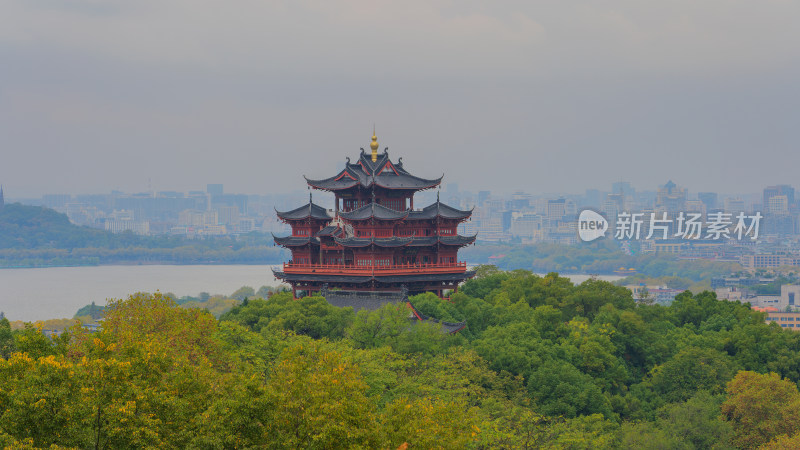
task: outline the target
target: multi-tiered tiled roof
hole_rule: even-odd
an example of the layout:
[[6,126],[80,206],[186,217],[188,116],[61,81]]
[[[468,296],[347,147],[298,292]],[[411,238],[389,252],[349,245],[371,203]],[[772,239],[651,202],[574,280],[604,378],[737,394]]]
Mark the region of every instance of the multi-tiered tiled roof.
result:
[[457,289],[458,284],[474,275],[457,257],[458,248],[474,243],[476,236],[462,236],[457,233],[458,224],[471,218],[472,210],[461,210],[438,201],[419,209],[414,208],[414,193],[440,186],[442,178],[425,178],[413,175],[403,167],[402,158],[395,163],[389,157],[388,148],[378,154],[377,138],[373,135],[370,154],[362,150],[356,162],[347,161],[343,169],[332,177],[320,179],[305,178],[310,188],[334,193],[335,207],[331,211],[316,204],[310,198],[307,204],[286,212],[277,212],[278,218],[292,226],[292,235],[284,237],[275,237],[275,243],[291,250],[292,258],[274,275],[292,285],[295,294],[298,290],[308,293],[321,292],[325,285],[332,292],[345,291],[336,298],[360,298],[345,292],[434,292],[441,296],[447,290]]

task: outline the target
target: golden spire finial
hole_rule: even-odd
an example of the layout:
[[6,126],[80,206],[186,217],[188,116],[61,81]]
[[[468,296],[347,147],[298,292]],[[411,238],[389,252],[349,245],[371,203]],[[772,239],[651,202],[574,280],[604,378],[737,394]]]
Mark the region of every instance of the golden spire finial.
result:
[[371,153],[371,158],[373,162],[377,162],[377,150],[379,146],[376,135],[375,130],[375,126],[373,126],[373,135],[371,139],[370,147],[372,152]]

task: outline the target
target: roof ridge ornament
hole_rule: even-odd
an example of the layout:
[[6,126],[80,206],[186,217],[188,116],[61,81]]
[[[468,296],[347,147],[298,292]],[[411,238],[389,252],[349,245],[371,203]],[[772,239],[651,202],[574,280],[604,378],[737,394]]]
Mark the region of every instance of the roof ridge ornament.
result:
[[372,162],[377,162],[377,152],[379,145],[377,141],[377,139],[375,131],[375,125],[373,125],[373,134],[371,140],[370,146],[371,150],[371,158]]

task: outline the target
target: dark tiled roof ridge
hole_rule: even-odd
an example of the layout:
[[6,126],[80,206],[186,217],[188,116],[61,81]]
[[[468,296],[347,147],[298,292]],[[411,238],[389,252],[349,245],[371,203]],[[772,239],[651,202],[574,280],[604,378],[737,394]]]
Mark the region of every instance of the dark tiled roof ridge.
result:
[[372,244],[385,247],[397,247],[406,245],[412,241],[413,237],[402,237],[394,236],[396,237],[384,238],[375,238],[371,237],[361,238],[356,237],[342,238],[335,238],[336,243],[346,247],[350,246],[363,247]]
[[[372,162],[371,155],[362,150],[357,163],[351,163],[349,159],[341,171],[332,177],[320,179],[310,179],[304,176],[308,184],[317,188],[331,190],[348,189],[359,184],[366,188],[371,187],[373,183],[378,186],[389,189],[403,189],[418,190],[431,188],[440,184],[443,176],[433,179],[427,179],[413,175],[404,169],[401,162],[393,163],[389,158],[387,148],[383,153],[379,153],[376,161]],[[385,168],[389,163],[394,170]]]
[[[335,241],[340,245],[347,247],[364,247],[372,244],[385,247],[396,247],[408,245],[415,246],[429,246],[437,244],[437,236],[394,236],[386,238],[364,237],[349,237],[345,238],[335,237]],[[475,241],[477,234],[470,236],[455,235],[453,236],[438,236],[438,243],[445,245],[468,245]]]
[[475,208],[468,210],[461,210],[448,205],[442,202],[438,201],[416,211],[412,211],[409,215],[409,219],[414,220],[425,220],[434,218],[438,216],[449,219],[465,219],[471,216]]
[[292,236],[292,235],[281,237],[276,236],[272,234],[273,239],[278,245],[287,246],[300,246],[305,245],[311,242],[317,243],[319,239],[306,236]]
[[442,325],[453,326],[457,326],[466,325],[466,320],[459,322],[454,323],[441,320],[428,316],[418,310],[409,299],[408,301],[409,305],[419,314],[421,318],[425,320],[429,320],[436,323],[441,323]]
[[312,202],[311,202],[289,211],[281,211],[275,210],[277,215],[284,220],[302,220],[311,217],[315,219],[319,219],[328,220],[332,218],[328,213],[326,209]]
[[354,210],[345,212],[339,211],[339,216],[345,219],[352,220],[365,220],[373,217],[378,219],[387,220],[397,220],[406,218],[411,213],[409,209],[398,211],[373,202],[372,202]]

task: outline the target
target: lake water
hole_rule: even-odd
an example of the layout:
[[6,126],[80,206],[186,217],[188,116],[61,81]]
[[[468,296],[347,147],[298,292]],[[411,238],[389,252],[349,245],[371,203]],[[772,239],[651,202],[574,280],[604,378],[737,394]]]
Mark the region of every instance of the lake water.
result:
[[143,265],[139,266],[104,266],[19,269],[0,269],[0,308],[10,320],[20,320],[29,321],[72,317],[78,309],[94,301],[97,305],[105,305],[108,298],[124,298],[135,292],[171,292],[179,297],[188,295],[195,296],[201,292],[229,295],[242,286],[250,286],[257,290],[261,285],[274,286],[279,284],[272,274],[270,265]]
[[[94,301],[97,305],[105,305],[108,298],[124,298],[135,292],[171,292],[179,297],[188,295],[195,296],[201,292],[228,295],[243,286],[250,286],[257,290],[261,285],[274,286],[279,284],[272,274],[270,265],[142,265],[138,266],[105,266],[17,269],[0,269],[0,310],[11,320],[30,321],[73,317],[78,309]],[[588,279],[590,275],[567,275],[574,282],[579,283]],[[597,278],[612,281],[622,278],[615,276],[601,276]]]

